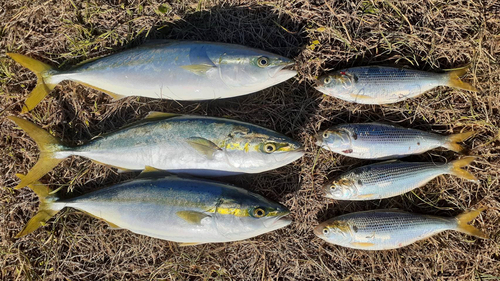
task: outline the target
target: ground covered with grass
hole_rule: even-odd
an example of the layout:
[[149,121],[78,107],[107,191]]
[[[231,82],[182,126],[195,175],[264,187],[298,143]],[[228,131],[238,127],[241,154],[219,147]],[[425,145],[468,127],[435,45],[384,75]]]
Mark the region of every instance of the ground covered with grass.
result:
[[[178,0],[163,4],[155,0],[78,1],[74,0],[50,1],[12,0],[0,4],[0,148],[0,277],[4,280],[243,280],[492,280],[500,278],[499,218],[500,214],[500,111],[500,4],[495,0],[446,1],[442,0],[362,1],[235,1]],[[34,141],[5,117],[19,116],[23,101],[36,84],[35,75],[6,57],[5,52],[23,53],[58,67],[68,67],[84,60],[118,51],[157,38],[204,40],[241,44],[262,49],[296,59],[299,75],[287,82],[251,95],[227,100],[203,102],[179,102],[128,97],[115,103],[105,94],[71,82],[63,82],[33,111],[22,116],[40,125],[69,144],[81,144],[93,137],[141,118],[151,111],[158,111],[228,117],[265,126],[300,140],[306,147],[306,156],[288,166],[261,174],[222,179],[282,203],[291,209],[293,224],[284,229],[241,242],[182,247],[174,243],[146,237],[123,230],[109,230],[105,223],[71,209],[62,211],[44,227],[21,239],[13,239],[37,209],[38,199],[29,189],[14,190],[17,180],[14,173],[25,173],[34,165],[39,153]],[[313,135],[335,123],[381,121],[444,134],[473,130],[478,134],[465,143],[469,154],[479,156],[470,171],[480,179],[480,184],[469,183],[452,176],[443,176],[408,194],[384,200],[363,202],[340,202],[322,197],[321,186],[328,179],[345,171],[371,162],[347,158],[316,147]],[[377,252],[358,251],[328,244],[313,235],[312,229],[320,222],[339,214],[372,209],[397,208],[420,213],[450,216],[478,207],[488,208],[473,224],[489,234],[492,239],[484,240],[450,231],[401,249]],[[475,93],[440,87],[412,100],[385,106],[356,105],[322,95],[313,88],[315,77],[333,69],[374,64],[403,66],[430,71],[472,65],[465,79],[481,91]],[[74,156],[64,161],[41,180],[45,183],[73,195],[134,177]],[[457,159],[459,154],[438,149],[409,159],[442,162]]]

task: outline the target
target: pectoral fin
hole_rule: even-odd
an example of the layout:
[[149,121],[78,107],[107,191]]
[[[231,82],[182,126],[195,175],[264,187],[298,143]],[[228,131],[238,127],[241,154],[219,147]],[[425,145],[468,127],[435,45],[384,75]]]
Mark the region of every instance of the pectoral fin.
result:
[[365,194],[363,195],[356,196],[360,199],[369,199],[374,197],[376,195],[374,194]]
[[204,64],[199,64],[195,65],[185,65],[180,67],[191,72],[197,75],[205,75],[207,71],[215,67],[216,66]]
[[197,137],[191,137],[186,140],[188,144],[202,154],[211,159],[213,158],[213,154],[218,150],[223,150],[220,148],[215,144],[211,141],[203,138]]
[[351,97],[357,100],[368,100],[373,99],[373,98],[367,95],[357,94],[353,94],[355,93],[349,95],[351,96]]
[[177,216],[190,223],[195,224],[201,224],[201,220],[207,217],[209,217],[209,215],[200,212],[192,211],[178,211],[176,214]]
[[353,246],[359,248],[369,248],[375,246],[375,244],[374,243],[364,242],[351,242],[353,243],[349,243]]

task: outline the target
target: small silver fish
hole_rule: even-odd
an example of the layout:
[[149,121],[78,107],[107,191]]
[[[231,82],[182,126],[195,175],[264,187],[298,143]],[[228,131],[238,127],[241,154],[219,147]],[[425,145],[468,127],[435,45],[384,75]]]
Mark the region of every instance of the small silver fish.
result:
[[453,71],[442,73],[435,73],[413,70],[390,67],[376,66],[364,66],[345,69],[327,74],[318,79],[316,89],[324,94],[338,98],[350,102],[364,104],[389,104],[398,102],[421,95],[421,94],[438,86],[448,86],[471,91],[477,92],[478,90],[468,83],[462,82],[459,78],[466,73],[468,67],[458,69]]
[[149,42],[138,47],[86,62],[66,71],[54,69],[49,65],[23,55],[11,53],[7,53],[10,57],[36,74],[38,79],[38,84],[28,97],[23,108],[23,112],[31,110],[60,82],[66,80],[71,80],[111,95],[114,99],[118,99],[129,96],[137,96],[177,100],[207,100],[233,97],[253,93],[285,81],[298,73],[288,68],[295,63],[290,59],[267,52],[239,45],[210,42],[191,41],[158,40]]
[[291,221],[283,217],[290,213],[286,207],[271,201],[259,195],[240,188],[210,181],[182,178],[174,176],[158,176],[157,171],[148,167],[137,179],[121,183],[104,188],[76,197],[68,199],[60,199],[46,186],[38,182],[28,185],[37,194],[40,200],[39,212],[30,220],[16,238],[29,234],[44,224],[59,211],[66,207],[74,208],[107,222],[112,229],[126,229],[139,234],[180,243],[185,246],[207,243],[226,242],[242,240],[257,236],[289,225]]
[[467,171],[460,168],[470,164],[476,157],[466,157],[446,164],[436,164],[429,162],[414,162],[390,161],[363,166],[344,173],[324,186],[326,197],[338,200],[370,200],[387,198],[403,194],[424,185],[431,180],[438,176],[445,174],[451,174],[470,181],[477,181],[476,177]]
[[355,123],[338,125],[319,133],[316,137],[317,141],[316,144],[324,148],[340,154],[355,158],[364,159],[383,159],[398,158],[413,154],[419,154],[438,147],[444,147],[453,151],[458,152],[463,150],[462,146],[456,143],[465,140],[472,136],[475,132],[469,132],[447,136],[439,135],[414,129],[404,128],[399,126],[376,123]]
[[352,213],[339,216],[331,219],[320,224],[314,229],[314,233],[320,238],[330,243],[350,248],[366,250],[383,250],[394,249],[406,246],[420,240],[430,237],[447,230],[454,230],[481,238],[487,239],[486,234],[472,226],[467,224],[479,215],[483,209],[479,209],[464,213],[456,217],[440,217],[427,215],[415,214],[397,210],[375,210]]

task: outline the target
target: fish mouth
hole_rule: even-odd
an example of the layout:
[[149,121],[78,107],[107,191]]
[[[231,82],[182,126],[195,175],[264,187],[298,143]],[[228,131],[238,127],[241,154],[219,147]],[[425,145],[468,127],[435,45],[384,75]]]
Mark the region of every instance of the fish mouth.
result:
[[287,214],[277,217],[277,218],[266,225],[266,224],[264,225],[268,228],[272,230],[276,230],[287,226],[291,224],[292,222],[292,220],[284,216],[288,215],[288,212]]
[[323,230],[324,226],[325,225],[321,224],[317,226],[316,226],[313,231],[314,234],[318,237],[324,239],[325,235],[324,237]]
[[271,78],[283,81],[287,80],[295,76],[299,72],[290,68],[296,64],[292,61],[290,62],[284,62],[277,66],[275,71],[273,73],[269,73]]

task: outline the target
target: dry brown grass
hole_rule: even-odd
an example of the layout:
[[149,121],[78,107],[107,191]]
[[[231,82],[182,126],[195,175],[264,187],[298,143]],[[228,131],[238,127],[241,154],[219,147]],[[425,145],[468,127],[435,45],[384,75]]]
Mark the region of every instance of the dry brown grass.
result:
[[[237,1],[177,0],[160,10],[158,0],[121,1],[76,0],[50,1],[13,0],[0,3],[0,92],[1,148],[0,157],[0,275],[2,280],[107,280],[111,279],[154,280],[267,280],[271,279],[288,280],[491,280],[500,278],[499,198],[500,152],[499,112],[500,102],[500,6],[497,0],[446,1],[442,0],[358,1],[315,1],[311,0]],[[205,40],[244,44],[296,58],[300,75],[290,81],[255,94],[230,100],[196,103],[179,103],[133,97],[114,103],[105,94],[68,82],[63,83],[32,112],[25,116],[70,143],[77,144],[143,116],[151,110],[229,117],[262,125],[294,137],[306,144],[307,154],[303,159],[275,171],[226,180],[281,202],[291,208],[294,223],[288,228],[242,242],[180,248],[173,243],[134,234],[123,230],[109,231],[104,223],[72,210],[63,211],[45,226],[29,236],[17,240],[13,238],[37,209],[37,198],[28,189],[12,190],[16,183],[15,173],[26,173],[37,159],[38,151],[33,141],[5,118],[11,115],[18,115],[23,101],[36,82],[34,75],[4,56],[5,51],[20,52],[63,67],[100,55],[141,43],[147,38],[167,38]],[[475,130],[478,135],[466,144],[479,159],[471,169],[482,182],[478,186],[450,176],[441,177],[413,193],[386,200],[351,203],[332,201],[321,197],[320,186],[328,177],[368,162],[346,158],[320,149],[313,144],[312,135],[334,123],[382,120],[445,134],[465,130]],[[409,211],[450,216],[480,206],[489,207],[474,224],[491,235],[491,240],[481,240],[454,232],[447,232],[398,250],[378,252],[365,252],[329,245],[314,236],[312,229],[319,222],[338,214],[369,209],[398,207]],[[313,78],[327,70],[343,67],[374,64],[405,65],[424,70],[458,67],[469,63],[473,66],[465,78],[481,90],[477,94],[439,87],[417,99],[388,106],[370,106],[356,105],[322,96],[312,88]],[[70,158],[42,179],[53,187],[63,185],[63,190],[79,193],[129,177],[81,158]],[[458,158],[454,153],[438,150],[409,159],[442,161]]]

